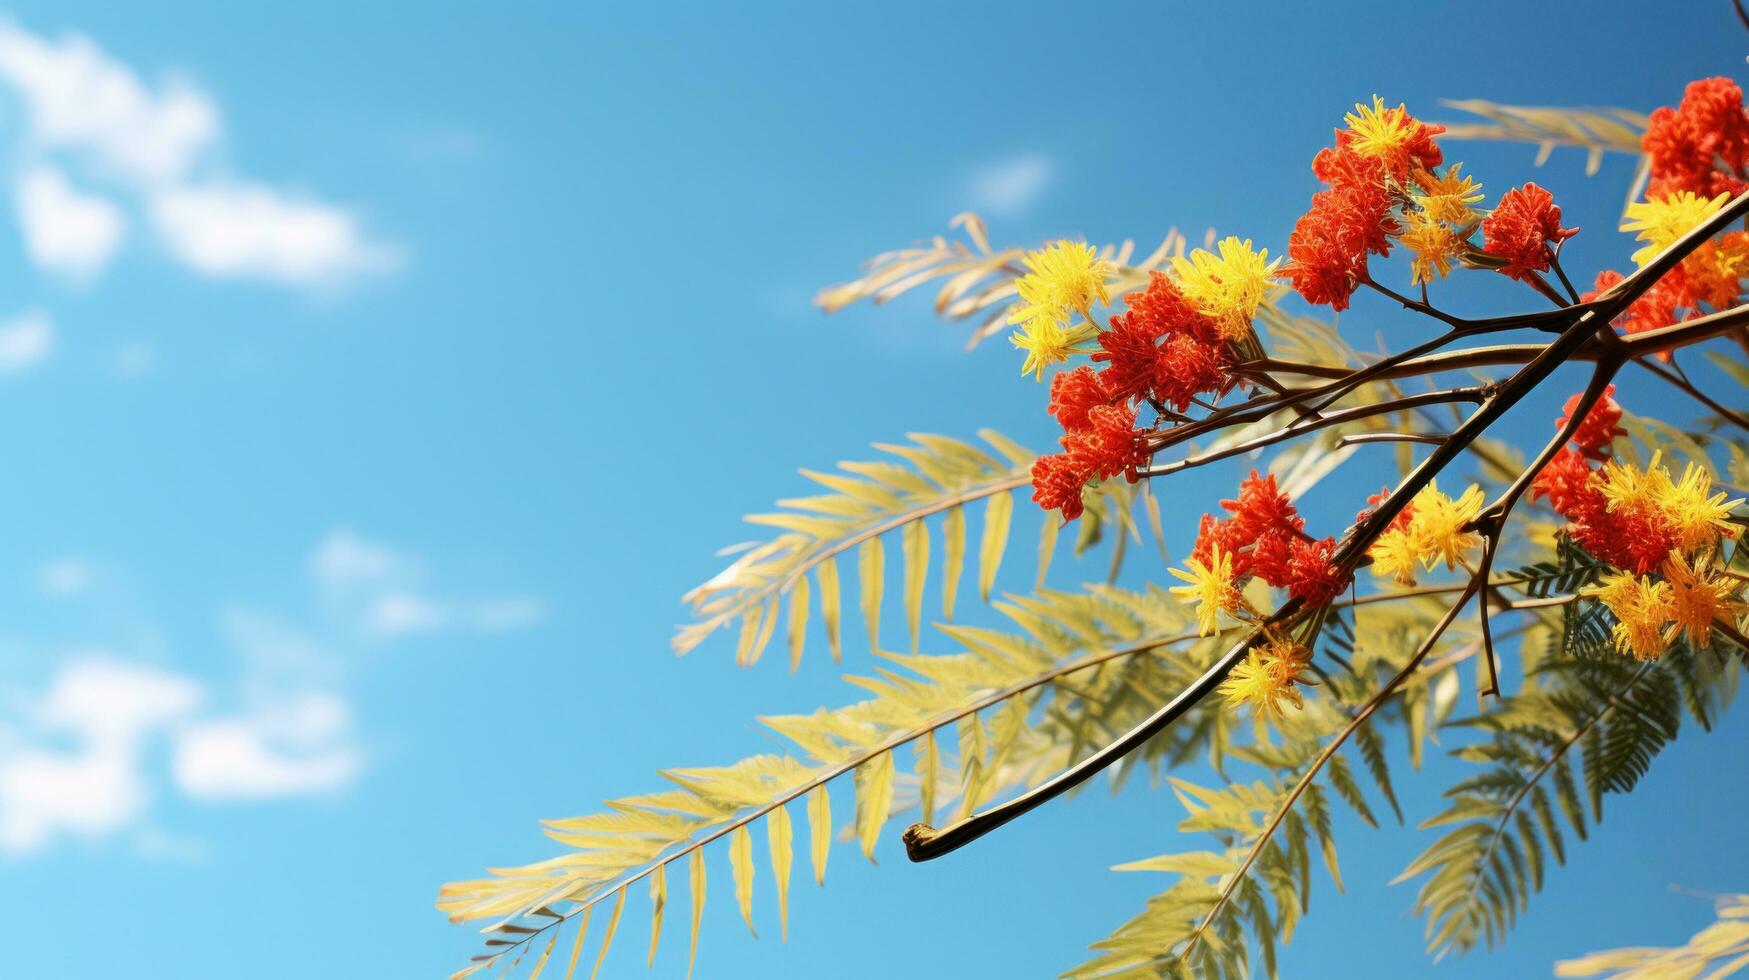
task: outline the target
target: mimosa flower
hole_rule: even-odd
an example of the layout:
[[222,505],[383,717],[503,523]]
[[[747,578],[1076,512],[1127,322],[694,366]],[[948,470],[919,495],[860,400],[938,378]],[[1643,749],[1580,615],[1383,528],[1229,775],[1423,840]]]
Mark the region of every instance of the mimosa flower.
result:
[[1429,220],[1444,222],[1456,226],[1462,226],[1475,220],[1479,216],[1472,206],[1483,199],[1481,188],[1470,176],[1460,174],[1462,163],[1453,163],[1444,175],[1436,176],[1430,172],[1416,175],[1422,190],[1414,196],[1414,201]]
[[1549,269],[1553,258],[1553,245],[1577,233],[1577,228],[1561,228],[1561,212],[1548,191],[1532,182],[1505,192],[1496,208],[1482,224],[1485,253],[1505,259],[1507,263],[1500,271],[1511,278],[1523,280],[1533,273]]
[[1442,162],[1442,153],[1434,138],[1445,130],[1443,126],[1424,124],[1412,117],[1403,105],[1388,109],[1381,98],[1374,94],[1371,105],[1356,104],[1355,111],[1344,116],[1348,130],[1339,135],[1339,141],[1363,157],[1379,160],[1399,183],[1403,183],[1412,170],[1430,169]]
[[1284,702],[1297,709],[1303,708],[1303,698],[1296,687],[1310,662],[1311,652],[1300,645],[1284,640],[1273,640],[1266,644],[1252,648],[1245,660],[1235,665],[1219,690],[1230,706],[1249,705],[1262,716],[1278,721],[1283,715],[1281,706]]
[[1021,368],[1022,375],[1033,374],[1041,381],[1045,367],[1066,361],[1081,345],[1093,337],[1093,328],[1087,324],[1079,324],[1072,328],[1065,328],[1060,321],[1040,318],[1026,321],[1010,338],[1012,344],[1027,353]]
[[1677,629],[1685,635],[1691,648],[1698,651],[1705,649],[1710,641],[1714,620],[1721,618],[1734,623],[1749,607],[1735,596],[1742,584],[1729,577],[1716,574],[1707,568],[1711,556],[1692,562],[1678,554],[1665,561],[1663,571],[1670,588],[1671,616]]
[[1667,648],[1669,643],[1665,628],[1674,613],[1670,584],[1624,572],[1615,572],[1601,578],[1598,586],[1585,592],[1601,601],[1618,620],[1612,632],[1618,650],[1641,660],[1657,659]]
[[1421,213],[1410,219],[1409,229],[1400,237],[1401,244],[1413,252],[1412,267],[1412,283],[1419,284],[1430,282],[1435,278],[1444,278],[1469,247],[1469,241],[1452,228]]
[[1062,518],[1067,521],[1076,519],[1084,510],[1082,495],[1090,474],[1071,454],[1042,455],[1033,463],[1030,472],[1034,489],[1031,499],[1045,509],[1060,511]]
[[1094,408],[1111,404],[1113,400],[1094,368],[1083,365],[1073,370],[1056,374],[1051,384],[1048,412],[1054,416],[1066,432],[1082,431],[1089,427],[1088,414]]
[[1023,261],[1028,271],[1015,283],[1022,305],[1009,318],[1009,322],[1030,325],[1043,322],[1066,326],[1071,313],[1080,313],[1091,322],[1092,303],[1109,303],[1105,282],[1112,272],[1111,264],[1099,258],[1095,249],[1086,243],[1060,240],[1027,255]]
[[[1623,413],[1621,407],[1612,397],[1616,387],[1611,383],[1588,412],[1575,431],[1569,442],[1585,455],[1598,460],[1607,459],[1614,439],[1628,432],[1619,425]],[[1563,429],[1569,422],[1578,405],[1582,394],[1574,394],[1565,403],[1562,416],[1556,422],[1556,429]]]
[[1207,563],[1193,556],[1187,560],[1188,571],[1172,568],[1171,574],[1189,584],[1170,588],[1170,592],[1196,604],[1198,628],[1201,635],[1211,635],[1217,630],[1219,614],[1224,611],[1230,613],[1240,610],[1243,600],[1235,581],[1231,556],[1223,553],[1217,547]]
[[1711,476],[1704,469],[1689,461],[1685,466],[1681,479],[1672,485],[1667,476],[1656,484],[1659,491],[1657,503],[1673,533],[1677,547],[1689,552],[1712,545],[1720,536],[1735,537],[1736,527],[1729,519],[1730,511],[1744,502],[1743,498],[1728,501],[1726,492],[1713,493]]
[[1641,144],[1650,161],[1647,197],[1661,197],[1673,191],[1688,191],[1709,197],[1719,194],[1736,195],[1749,186],[1739,175],[1749,163],[1749,113],[1745,112],[1742,90],[1730,78],[1716,77],[1690,82],[1678,108],[1663,107],[1653,111]]
[[1437,481],[1431,481],[1417,493],[1411,503],[1374,542],[1368,551],[1376,575],[1392,575],[1400,584],[1414,585],[1414,564],[1430,572],[1442,562],[1448,569],[1458,567],[1464,553],[1479,546],[1482,538],[1476,532],[1463,529],[1479,515],[1486,496],[1480,486],[1472,484],[1456,501],[1437,489]]
[[1663,197],[1629,204],[1626,210],[1626,219],[1619,228],[1624,232],[1636,232],[1636,240],[1648,243],[1633,254],[1632,261],[1643,267],[1668,247],[1721,209],[1729,198],[1729,194],[1721,193],[1710,199],[1700,197],[1690,191],[1684,190],[1671,193]]
[[1193,250],[1188,257],[1174,258],[1173,265],[1183,295],[1204,314],[1214,320],[1223,339],[1236,342],[1249,334],[1253,317],[1266,299],[1270,283],[1281,260],[1270,263],[1267,250],[1253,250],[1251,240],[1229,236],[1218,244],[1219,257],[1202,249]]

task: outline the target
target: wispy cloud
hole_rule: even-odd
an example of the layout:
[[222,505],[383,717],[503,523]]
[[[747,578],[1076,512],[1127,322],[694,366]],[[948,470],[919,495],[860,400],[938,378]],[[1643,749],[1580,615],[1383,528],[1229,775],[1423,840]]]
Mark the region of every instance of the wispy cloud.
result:
[[979,170],[972,175],[967,188],[968,197],[974,209],[997,216],[1014,217],[1026,212],[1051,183],[1055,168],[1053,161],[1043,154],[1029,153],[1004,160]]
[[345,702],[330,694],[313,693],[280,703],[264,705],[245,715],[190,725],[177,739],[173,767],[174,783],[191,798],[204,801],[262,799],[331,791],[350,783],[362,767],[362,758],[350,738],[350,714]]
[[50,357],[55,344],[55,327],[48,314],[40,310],[30,310],[10,320],[0,322],[0,373],[14,373],[33,367]]
[[[124,199],[137,208],[171,260],[199,276],[328,289],[400,267],[403,250],[368,237],[353,211],[232,172],[226,164],[223,121],[214,99],[193,83],[175,76],[151,85],[84,35],[48,38],[0,20],[0,85],[12,89],[22,110],[21,156],[27,167],[14,178],[28,254],[40,268],[60,276],[88,279],[100,273],[120,244],[126,219],[116,201]],[[76,189],[64,170],[73,166],[107,189],[109,198]]]
[[448,631],[501,632],[527,627],[545,618],[546,604],[536,597],[524,595],[477,596],[437,593],[424,581],[428,577],[418,561],[382,543],[368,540],[347,527],[329,531],[313,550],[307,564],[312,577],[332,615],[371,636],[389,638]]
[[56,598],[71,598],[84,592],[91,584],[94,577],[94,570],[88,561],[74,556],[61,556],[44,563],[38,573],[38,581],[42,590],[46,595]]

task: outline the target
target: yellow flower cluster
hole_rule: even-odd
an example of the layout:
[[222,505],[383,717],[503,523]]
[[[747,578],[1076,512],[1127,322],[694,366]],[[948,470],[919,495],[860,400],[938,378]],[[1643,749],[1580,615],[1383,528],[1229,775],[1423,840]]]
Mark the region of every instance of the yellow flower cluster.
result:
[[1724,492],[1713,493],[1711,474],[1691,461],[1686,464],[1681,479],[1673,482],[1668,470],[1661,464],[1661,452],[1656,452],[1643,470],[1612,460],[1606,463],[1596,485],[1603,494],[1609,513],[1637,513],[1655,515],[1671,531],[1676,547],[1686,554],[1710,546],[1721,536],[1734,531],[1728,515],[1744,499],[1729,500]]
[[1618,620],[1612,632],[1618,649],[1641,660],[1657,659],[1679,635],[1684,635],[1693,649],[1704,649],[1709,642],[1715,619],[1734,620],[1749,609],[1737,596],[1743,585],[1739,580],[1710,569],[1710,556],[1691,563],[1688,557],[1675,553],[1663,563],[1664,581],[1655,581],[1649,576],[1638,576],[1626,571],[1616,571],[1602,578],[1598,586],[1585,592],[1601,601]]
[[1187,562],[1189,571],[1172,568],[1171,574],[1189,584],[1171,588],[1170,592],[1197,604],[1197,617],[1200,635],[1212,635],[1218,627],[1219,614],[1223,611],[1233,613],[1242,608],[1244,600],[1235,583],[1231,555],[1223,554],[1217,545],[1213,550],[1208,564],[1192,556]]
[[1387,109],[1381,97],[1374,94],[1371,107],[1356,103],[1355,112],[1346,114],[1344,120],[1352,134],[1351,148],[1360,155],[1375,158],[1390,158],[1399,152],[1416,133],[1418,125],[1407,112],[1405,105]]
[[1457,567],[1466,552],[1480,546],[1480,535],[1463,528],[1480,513],[1485,498],[1482,487],[1472,484],[1456,501],[1439,490],[1436,481],[1430,481],[1412,500],[1408,509],[1408,518],[1380,534],[1368,551],[1375,576],[1391,575],[1401,585],[1414,585],[1417,566],[1429,572],[1442,562],[1448,569]]
[[1424,284],[1445,277],[1471,247],[1469,237],[1480,217],[1472,206],[1483,199],[1480,185],[1471,177],[1461,174],[1462,163],[1453,163],[1442,176],[1423,170],[1414,176],[1421,189],[1411,197],[1416,208],[1408,210],[1406,231],[1400,236],[1401,243],[1413,253],[1411,270],[1413,284]]
[[[1112,272],[1111,264],[1099,258],[1096,250],[1086,243],[1060,240],[1030,254],[1023,260],[1028,272],[1015,283],[1021,303],[1008,321],[1022,326],[1011,338],[1013,344],[1028,353],[1021,372],[1036,374],[1041,381],[1045,366],[1067,360],[1075,348],[1096,334],[1092,311],[1093,302],[1110,303],[1105,282]],[[1085,322],[1069,328],[1069,319],[1078,312]]]
[[1627,206],[1625,220],[1619,228],[1624,232],[1636,232],[1636,240],[1648,243],[1633,254],[1632,259],[1637,265],[1643,266],[1665,249],[1723,207],[1730,195],[1723,193],[1709,200],[1685,190],[1665,195],[1658,199],[1632,203]]
[[1428,220],[1442,222],[1461,227],[1475,221],[1480,217],[1472,206],[1484,199],[1481,187],[1472,177],[1460,174],[1462,163],[1452,163],[1444,174],[1437,176],[1425,170],[1416,175],[1422,190],[1413,196],[1413,200]]
[[1310,651],[1298,644],[1285,640],[1274,640],[1252,649],[1245,660],[1236,664],[1219,691],[1230,706],[1249,705],[1262,716],[1279,721],[1283,714],[1281,706],[1284,702],[1297,709],[1303,707],[1303,699],[1296,686],[1310,662]]
[[1248,335],[1256,312],[1267,300],[1270,287],[1281,258],[1270,263],[1267,250],[1253,250],[1251,240],[1229,236],[1218,243],[1219,256],[1202,249],[1195,249],[1186,257],[1174,257],[1173,266],[1183,295],[1202,312],[1217,323],[1221,337],[1229,341],[1239,341]]

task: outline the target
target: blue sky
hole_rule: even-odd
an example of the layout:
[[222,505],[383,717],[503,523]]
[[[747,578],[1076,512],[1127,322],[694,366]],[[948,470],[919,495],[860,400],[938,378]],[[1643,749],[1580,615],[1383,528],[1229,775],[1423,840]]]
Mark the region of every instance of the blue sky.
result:
[[[430,908],[441,882],[552,853],[535,819],[588,812],[601,798],[657,789],[656,767],[721,764],[769,746],[751,718],[853,699],[825,657],[790,678],[775,661],[741,671],[721,639],[678,661],[666,647],[683,591],[716,571],[713,549],[748,536],[738,517],[800,489],[795,466],[821,467],[913,429],[965,435],[991,424],[1039,448],[1051,440],[1041,387],[1016,379],[1014,353],[994,344],[962,354],[963,329],[933,321],[921,301],[823,318],[807,301],[869,254],[941,231],[956,210],[978,207],[1003,242],[1067,235],[1156,241],[1170,226],[1240,232],[1278,250],[1313,186],[1306,164],[1350,103],[1376,92],[1435,118],[1438,97],[1652,108],[1701,75],[1741,74],[1744,37],[1724,3],[1504,5],[1113,5],[617,5],[136,5],[15,4],[0,36],[0,117],[8,223],[0,235],[0,447],[10,521],[0,549],[0,933],[9,939],[7,975],[31,977],[431,976],[464,961],[475,939]],[[1104,869],[1179,847],[1171,796],[1140,788],[1058,804],[943,862],[913,868],[888,838],[876,866],[836,854],[825,891],[797,885],[788,944],[748,938],[726,899],[708,909],[698,976],[1035,976],[1066,968],[1164,881]],[[1505,951],[1427,967],[1408,889],[1383,886],[1426,840],[1414,831],[1341,827],[1348,896],[1323,883],[1283,970],[1303,977],[1364,975],[1529,976],[1598,946],[1680,941],[1708,918],[1707,902],[1668,889],[1749,890],[1749,844],[1732,827],[1749,791],[1716,777],[1740,759],[1749,727],[1740,714],[1708,737],[1686,736],[1538,898]],[[1621,266],[1631,248],[1612,229],[1630,167],[1618,158],[1588,179],[1575,152],[1533,171],[1526,146],[1454,148],[1492,191],[1534,176],[1586,231],[1568,247],[1569,269]],[[642,902],[634,902],[609,972],[642,971]],[[1362,340],[1419,329],[1374,303],[1349,320]],[[1412,814],[1431,813],[1439,764],[1414,781]],[[656,976],[682,968],[685,940],[671,937]],[[1337,527],[1352,503],[1313,516]]]

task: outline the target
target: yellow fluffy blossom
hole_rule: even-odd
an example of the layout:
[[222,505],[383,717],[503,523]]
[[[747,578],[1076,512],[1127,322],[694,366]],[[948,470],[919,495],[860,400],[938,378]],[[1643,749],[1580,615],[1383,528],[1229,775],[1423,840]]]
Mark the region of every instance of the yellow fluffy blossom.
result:
[[1686,554],[1710,546],[1722,535],[1733,536],[1736,529],[1730,518],[1731,510],[1745,502],[1742,498],[1729,499],[1726,493],[1712,491],[1712,478],[1705,469],[1691,462],[1686,464],[1681,479],[1674,481],[1661,462],[1661,452],[1655,452],[1649,463],[1642,469],[1613,460],[1605,463],[1597,483],[1610,513],[1655,515],[1669,529],[1675,546]]
[[1603,577],[1598,586],[1583,593],[1595,597],[1606,606],[1617,619],[1612,635],[1619,650],[1640,660],[1656,659],[1668,648],[1669,636],[1665,629],[1674,614],[1671,584],[1664,582],[1655,582],[1649,577],[1638,577],[1629,572],[1617,571]]
[[1479,216],[1472,206],[1483,199],[1481,188],[1470,176],[1460,174],[1462,163],[1453,163],[1441,177],[1425,172],[1416,176],[1423,190],[1413,198],[1429,220],[1445,222],[1458,227],[1477,220]]
[[1628,511],[1646,508],[1658,508],[1674,489],[1668,472],[1661,464],[1661,451],[1655,452],[1644,470],[1612,459],[1604,464],[1597,485],[1606,500],[1606,508],[1609,512]]
[[1745,500],[1741,498],[1729,501],[1725,492],[1712,493],[1711,475],[1691,461],[1686,465],[1681,479],[1673,484],[1666,478],[1662,483],[1668,487],[1659,500],[1660,509],[1673,532],[1678,548],[1690,552],[1714,543],[1721,533],[1729,536],[1735,531],[1728,514]]
[[1027,353],[1021,368],[1021,374],[1034,374],[1041,381],[1046,366],[1065,361],[1076,351],[1078,345],[1094,336],[1094,329],[1088,324],[1078,324],[1073,328],[1066,328],[1055,320],[1040,319],[1026,322],[1009,337],[1013,345]]
[[1353,135],[1350,147],[1362,156],[1389,159],[1397,156],[1417,133],[1419,125],[1401,104],[1394,108],[1386,108],[1382,99],[1374,94],[1371,107],[1356,103],[1355,112],[1344,115],[1344,120]]
[[1270,263],[1267,250],[1253,250],[1251,240],[1229,236],[1218,243],[1219,257],[1203,249],[1194,249],[1188,257],[1176,257],[1173,262],[1181,290],[1188,300],[1217,322],[1222,338],[1231,341],[1240,340],[1247,335],[1258,308],[1265,302],[1280,258]]
[[1468,241],[1454,229],[1438,220],[1431,220],[1426,213],[1420,213],[1411,218],[1408,229],[1400,238],[1401,243],[1414,253],[1411,269],[1413,284],[1429,283],[1435,278],[1444,278],[1468,247]]
[[1022,304],[1009,318],[1009,322],[1028,325],[1050,323],[1061,327],[1067,325],[1070,314],[1078,312],[1091,322],[1093,302],[1110,303],[1105,282],[1112,271],[1110,264],[1098,258],[1096,250],[1086,243],[1060,240],[1030,254],[1023,260],[1028,271],[1015,284]]
[[1187,560],[1188,572],[1176,568],[1170,569],[1172,575],[1190,584],[1171,588],[1170,592],[1197,603],[1197,618],[1200,635],[1211,635],[1217,630],[1220,611],[1234,612],[1239,609],[1243,601],[1234,579],[1231,556],[1223,553],[1216,546],[1207,564],[1194,557]]
[[1481,545],[1480,535],[1463,527],[1479,515],[1485,499],[1482,487],[1473,484],[1456,500],[1439,491],[1436,481],[1430,481],[1412,500],[1406,512],[1408,516],[1381,534],[1368,550],[1375,575],[1392,575],[1400,584],[1415,585],[1415,564],[1430,572],[1442,562],[1448,569],[1458,567],[1464,553]]
[[1686,635],[1692,649],[1701,650],[1708,645],[1714,620],[1722,617],[1734,623],[1749,607],[1735,596],[1742,584],[1731,577],[1716,574],[1708,568],[1710,555],[1692,563],[1678,553],[1666,560],[1662,569],[1670,588],[1670,615],[1675,624],[1672,636],[1678,631]]
[[1623,232],[1637,232],[1636,240],[1648,243],[1631,256],[1635,263],[1643,267],[1655,256],[1723,207],[1730,195],[1722,193],[1713,199],[1702,198],[1691,191],[1685,190],[1664,195],[1658,199],[1628,204],[1625,220],[1620,227]]
[[1310,652],[1304,647],[1286,640],[1274,640],[1252,649],[1245,660],[1235,665],[1219,691],[1231,706],[1250,705],[1261,715],[1274,719],[1282,718],[1281,704],[1285,702],[1297,709],[1303,707],[1303,699],[1296,686],[1310,661]]
[[1371,568],[1374,574],[1381,577],[1389,575],[1400,585],[1416,585],[1416,571],[1419,564],[1419,554],[1416,543],[1408,528],[1390,528],[1381,534],[1369,549],[1368,554],[1372,560]]

